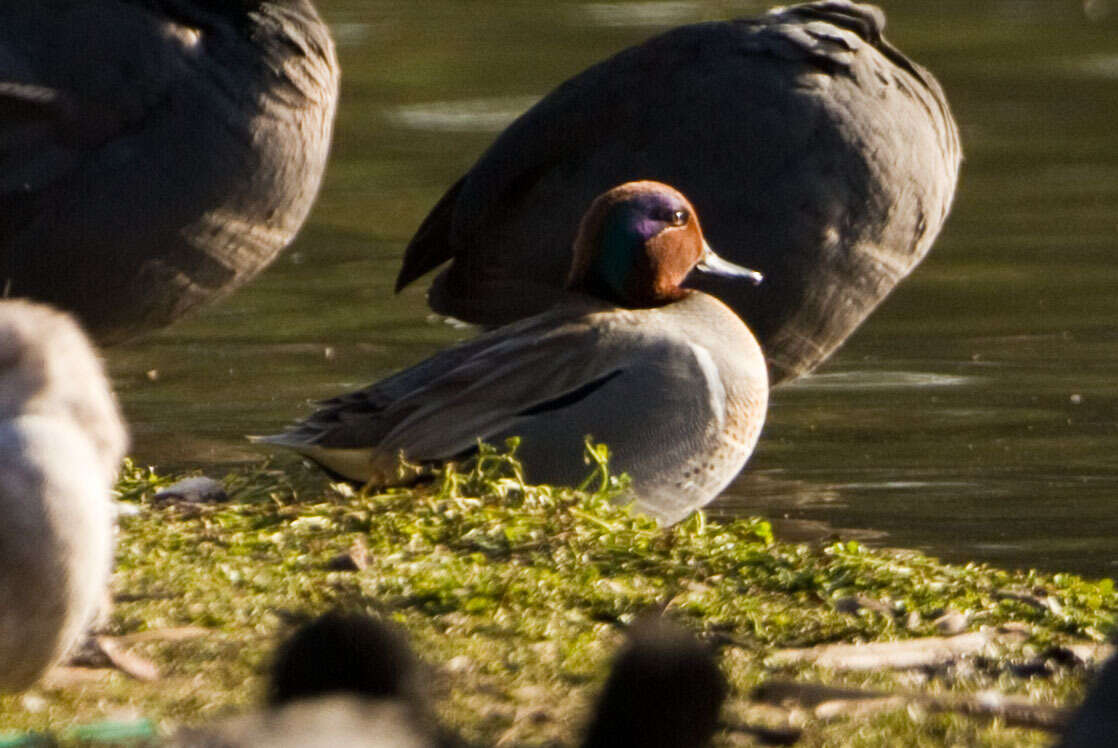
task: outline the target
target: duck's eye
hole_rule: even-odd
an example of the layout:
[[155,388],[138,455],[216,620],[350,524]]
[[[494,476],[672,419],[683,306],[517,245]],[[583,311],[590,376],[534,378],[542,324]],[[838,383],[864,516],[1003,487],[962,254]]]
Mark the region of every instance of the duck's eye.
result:
[[682,226],[686,224],[689,218],[688,212],[684,210],[675,210],[670,215],[670,224],[673,226]]

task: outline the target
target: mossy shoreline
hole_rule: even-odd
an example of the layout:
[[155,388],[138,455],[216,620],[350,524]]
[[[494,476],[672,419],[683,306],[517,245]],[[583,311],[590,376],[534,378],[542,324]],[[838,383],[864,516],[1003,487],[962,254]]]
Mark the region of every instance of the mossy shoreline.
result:
[[[430,684],[440,715],[471,741],[517,745],[573,744],[626,626],[642,613],[661,612],[718,645],[732,689],[717,745],[754,745],[758,726],[799,737],[798,745],[1047,745],[1053,738],[1045,730],[1014,726],[1000,713],[976,715],[936,705],[995,692],[1040,707],[1077,703],[1095,658],[1118,621],[1118,594],[1111,580],[1089,581],[1073,575],[1002,571],[985,565],[946,565],[914,551],[867,549],[856,542],[782,544],[760,518],[708,523],[700,513],[670,529],[615,505],[626,483],[610,475],[605,448],[588,450],[591,474],[581,490],[529,485],[510,455],[484,447],[471,462],[441,471],[423,488],[371,494],[331,484],[297,463],[257,466],[225,477],[230,502],[219,504],[153,503],[153,494],[177,478],[127,464],[118,486],[123,506],[112,590],[115,606],[101,630],[129,655],[154,665],[159,676],[145,682],[116,669],[60,669],[27,695],[0,697],[0,726],[15,733],[49,732],[68,744],[83,744],[75,725],[146,720],[163,737],[180,725],[197,725],[259,705],[271,652],[293,625],[332,608],[366,611],[401,625],[430,670]],[[902,641],[942,635],[946,632],[1010,632],[958,657],[914,667],[850,670],[787,651],[840,643]],[[824,710],[810,699],[763,699],[757,687],[792,682],[896,694],[892,701],[856,700]]]

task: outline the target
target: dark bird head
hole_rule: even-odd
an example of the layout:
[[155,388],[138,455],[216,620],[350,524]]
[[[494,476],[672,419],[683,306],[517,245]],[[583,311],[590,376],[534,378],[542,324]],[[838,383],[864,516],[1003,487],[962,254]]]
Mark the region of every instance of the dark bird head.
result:
[[638,181],[619,185],[596,198],[582,219],[573,249],[574,257],[567,285],[569,289],[582,291],[628,308],[643,308],[663,305],[679,299],[689,293],[680,286],[692,270],[749,279],[755,284],[761,281],[761,274],[724,260],[716,255],[704,239],[695,210],[683,195],[670,186],[652,181]]
[[273,666],[268,698],[270,705],[277,706],[299,699],[340,692],[381,699],[411,697],[418,662],[403,636],[387,625],[366,615],[332,612],[323,615],[302,627],[278,649]]
[[709,647],[699,642],[687,632],[662,619],[646,619],[635,624],[629,640],[618,655],[598,703],[583,744],[584,748],[624,748],[628,746],[647,748],[700,748],[706,745],[716,730],[719,711],[727,693],[727,685]]

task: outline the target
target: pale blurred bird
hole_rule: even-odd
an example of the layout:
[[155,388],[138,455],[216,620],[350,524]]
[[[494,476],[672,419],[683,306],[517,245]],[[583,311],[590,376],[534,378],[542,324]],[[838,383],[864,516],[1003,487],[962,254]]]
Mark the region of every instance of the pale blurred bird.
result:
[[112,561],[114,512],[109,495],[127,444],[126,430],[98,356],[71,317],[41,304],[11,300],[0,301],[0,692],[26,689],[73,645],[94,616],[104,596]]

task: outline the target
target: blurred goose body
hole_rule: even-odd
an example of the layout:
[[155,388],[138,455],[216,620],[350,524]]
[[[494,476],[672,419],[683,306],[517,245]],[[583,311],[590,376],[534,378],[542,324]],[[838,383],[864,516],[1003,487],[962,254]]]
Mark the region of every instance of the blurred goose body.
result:
[[0,280],[8,295],[46,301],[74,313],[98,342],[118,342],[161,327],[202,303],[234,290],[266,266],[293,238],[310,210],[323,174],[331,135],[339,75],[331,36],[308,0],[38,0],[4,3],[0,11]]
[[433,310],[479,324],[501,324],[540,312],[561,295],[575,227],[584,204],[609,186],[633,179],[654,179],[671,184],[688,196],[703,217],[707,238],[733,261],[762,271],[767,282],[755,291],[725,278],[697,277],[689,284],[715,295],[741,316],[759,340],[769,362],[772,385],[809,372],[826,359],[927,253],[946,218],[954,194],[961,157],[957,130],[940,86],[931,74],[884,41],[884,14],[872,5],[829,0],[780,8],[758,18],[683,26],[623,51],[566,81],[513,123],[433,208],[408,246],[397,281],[397,290],[449,260],[430,288],[428,301]]

